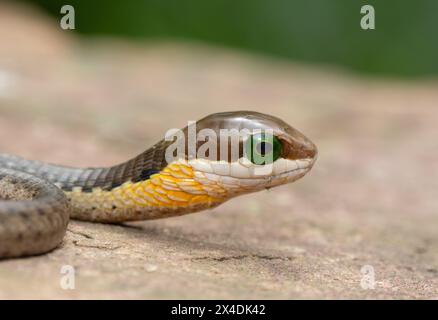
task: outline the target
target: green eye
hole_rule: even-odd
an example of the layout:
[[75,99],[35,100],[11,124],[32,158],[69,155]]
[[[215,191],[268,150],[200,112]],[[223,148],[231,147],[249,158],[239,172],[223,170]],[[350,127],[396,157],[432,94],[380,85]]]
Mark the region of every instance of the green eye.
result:
[[256,134],[249,137],[246,142],[246,157],[253,163],[259,165],[267,164],[271,163],[275,161],[279,158],[282,153],[283,148],[282,144],[278,138],[274,136],[265,134]]

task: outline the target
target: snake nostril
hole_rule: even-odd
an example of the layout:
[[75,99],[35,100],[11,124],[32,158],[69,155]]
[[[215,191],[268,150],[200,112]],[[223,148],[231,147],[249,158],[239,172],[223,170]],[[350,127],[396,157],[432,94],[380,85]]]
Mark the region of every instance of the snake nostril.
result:
[[312,159],[316,157],[317,155],[317,149],[316,147],[312,142],[309,147],[308,147],[303,150],[303,156],[305,156],[307,158],[312,158]]

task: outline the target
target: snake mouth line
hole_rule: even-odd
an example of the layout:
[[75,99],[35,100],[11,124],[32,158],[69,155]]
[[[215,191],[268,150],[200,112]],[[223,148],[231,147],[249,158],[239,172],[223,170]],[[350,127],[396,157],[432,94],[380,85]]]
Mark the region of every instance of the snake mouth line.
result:
[[[222,172],[208,172],[202,171],[200,166],[198,166],[199,169],[195,171],[195,180],[199,181],[202,184],[206,184],[207,186],[211,183],[216,184],[220,187],[231,190],[231,193],[251,192],[259,190],[271,188],[283,184],[295,181],[304,176],[312,167],[314,163],[313,159],[309,158],[310,159],[290,160],[283,159],[284,161],[281,166],[288,164],[294,167],[286,171],[280,172],[277,174],[273,174],[266,172],[261,175],[253,174],[249,176],[235,176],[228,174],[219,174]],[[207,168],[211,170],[211,166]]]
[[298,171],[308,172],[313,166],[313,162],[310,158],[309,160],[309,164],[303,167],[298,167],[294,169],[289,170],[279,174],[271,176],[274,178],[283,176],[291,174]]
[[305,166],[298,167],[284,172],[276,175],[273,175],[269,177],[267,177],[270,181],[274,181],[275,179],[290,178],[296,180],[303,176],[304,175],[312,169],[313,165],[314,165],[315,159],[311,159],[310,158],[306,159],[302,159],[299,161],[305,161],[309,163]]

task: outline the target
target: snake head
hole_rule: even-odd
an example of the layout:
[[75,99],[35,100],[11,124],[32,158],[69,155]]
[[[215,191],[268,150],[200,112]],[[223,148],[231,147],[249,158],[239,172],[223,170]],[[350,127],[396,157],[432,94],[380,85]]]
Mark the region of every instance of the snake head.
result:
[[[196,133],[196,155],[191,155],[187,146],[185,161],[190,165],[194,172],[194,179],[207,186],[213,185],[224,190],[223,194],[229,196],[256,191],[292,182],[302,177],[312,168],[317,157],[317,149],[314,143],[297,130],[279,118],[257,112],[247,111],[237,111],[212,114],[196,122],[196,128],[191,130]],[[184,128],[185,137],[190,141],[190,126]]]

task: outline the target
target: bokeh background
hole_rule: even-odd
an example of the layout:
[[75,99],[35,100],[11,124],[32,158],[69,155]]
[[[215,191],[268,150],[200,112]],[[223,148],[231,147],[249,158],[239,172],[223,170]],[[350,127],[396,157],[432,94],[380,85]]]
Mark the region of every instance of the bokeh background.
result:
[[[73,0],[67,2],[77,8],[77,32],[83,35],[128,37],[141,41],[171,39],[206,42],[210,44],[230,47],[309,63],[330,64],[338,65],[361,73],[407,77],[430,76],[438,74],[438,43],[437,39],[438,25],[438,2],[434,0],[365,1],[361,0],[293,0],[239,0],[204,1],[200,0],[172,1],[148,0],[113,1],[97,0]],[[359,26],[361,6],[367,4],[375,6],[377,31],[364,32]],[[68,3],[62,0],[28,0],[27,2],[36,4],[54,16],[58,18],[61,5]]]
[[[276,115],[300,130],[319,146],[319,158],[310,173],[295,183],[234,199],[211,211],[181,217],[116,226],[72,221],[62,246],[48,255],[0,262],[0,298],[199,298],[216,299],[305,298],[438,299],[438,153],[437,126],[438,112],[437,45],[438,1],[354,1],[350,0],[272,1],[250,0],[230,1],[41,1],[0,1],[0,152],[71,166],[105,166],[125,161],[161,140],[165,132],[215,112],[247,109]],[[371,3],[376,9],[376,31],[360,30],[360,6]],[[59,287],[61,266],[68,264],[76,268],[76,290],[63,290]],[[61,8],[65,3],[76,7],[76,31],[60,29]]]

